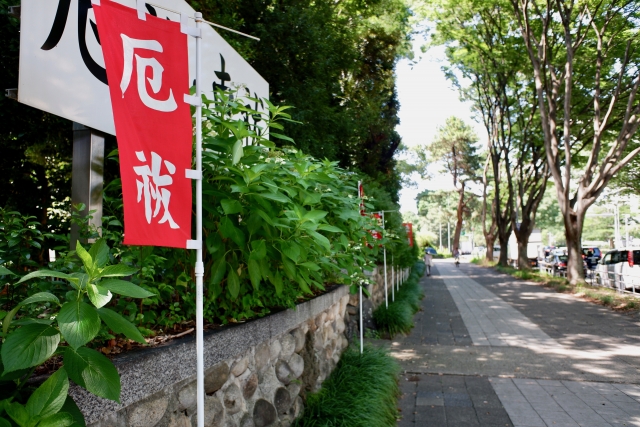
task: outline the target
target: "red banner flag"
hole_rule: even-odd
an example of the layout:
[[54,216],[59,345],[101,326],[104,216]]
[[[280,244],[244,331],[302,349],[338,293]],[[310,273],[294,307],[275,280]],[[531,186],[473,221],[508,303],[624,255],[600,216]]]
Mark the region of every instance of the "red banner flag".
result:
[[187,35],[182,33],[179,23],[146,15],[144,20],[138,18],[137,11],[109,0],[102,0],[101,5],[93,5],[106,68],[118,144],[124,204],[125,228],[124,243],[131,245],[148,245],[186,248],[191,235],[192,189],[191,180],[185,177],[185,169],[191,169],[192,157],[192,122],[189,104],[184,102],[184,95],[189,93],[188,54]]
[[414,239],[412,227],[412,223],[403,223],[402,225],[404,226],[407,234],[408,242],[409,246],[414,246]]

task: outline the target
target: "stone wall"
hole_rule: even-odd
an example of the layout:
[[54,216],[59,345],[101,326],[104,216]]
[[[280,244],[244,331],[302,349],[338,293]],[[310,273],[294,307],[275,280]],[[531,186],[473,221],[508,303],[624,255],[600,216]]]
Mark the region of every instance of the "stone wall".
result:
[[[363,304],[363,321],[365,329],[377,329],[373,320],[373,311],[380,305],[385,303],[384,268],[380,264],[374,268],[370,275],[370,283],[367,287],[369,297],[363,294],[364,299]],[[345,334],[350,341],[359,340],[359,294],[350,295],[345,318],[346,329]],[[389,265],[387,271],[387,290],[389,303],[391,302],[395,291],[392,287],[395,282],[396,275],[399,273],[397,269],[393,271]],[[406,269],[405,274],[410,270]]]
[[[297,310],[287,310],[262,318],[205,334],[205,427],[251,427],[288,426],[303,412],[303,398],[308,392],[317,390],[335,367],[342,352],[349,345],[344,333],[346,308],[349,301],[348,288],[341,286],[326,294],[297,306]],[[120,373],[122,387],[121,404],[99,398],[76,386],[72,386],[70,393],[83,412],[88,424],[95,427],[196,427],[195,339],[189,338],[173,342],[165,346],[126,354],[113,360]]]

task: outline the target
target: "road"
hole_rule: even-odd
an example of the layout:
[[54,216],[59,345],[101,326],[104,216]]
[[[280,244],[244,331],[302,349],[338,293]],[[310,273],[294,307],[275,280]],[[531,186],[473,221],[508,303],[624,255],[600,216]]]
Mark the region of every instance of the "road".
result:
[[557,293],[534,283],[518,280],[490,269],[463,262],[458,268],[448,260],[437,260],[432,275],[421,280],[426,296],[415,318],[416,325],[410,335],[398,338],[390,343],[392,355],[399,360],[404,371],[400,385],[403,394],[400,403],[402,417],[397,426],[428,426],[445,427],[488,426],[541,427],[551,426],[574,427],[640,426],[640,316],[616,313],[605,307],[590,303],[568,294]]

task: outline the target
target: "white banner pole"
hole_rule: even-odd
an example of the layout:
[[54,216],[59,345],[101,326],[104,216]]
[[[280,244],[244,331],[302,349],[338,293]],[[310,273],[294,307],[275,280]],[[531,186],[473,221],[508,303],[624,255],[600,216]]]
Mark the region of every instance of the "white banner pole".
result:
[[[203,280],[204,272],[202,239],[202,120],[201,93],[202,87],[201,83],[202,49],[201,37],[196,37],[196,95],[198,102],[196,109],[196,170],[200,173],[200,177],[196,181],[196,240],[199,244],[197,251],[197,255],[195,267],[196,289],[196,333],[197,367],[197,427],[204,427],[204,359],[203,336]],[[200,30],[202,21],[202,14],[196,11],[195,15],[196,27]]]
[[[393,252],[391,252],[391,289],[395,289],[396,287],[396,278],[395,265],[393,262]],[[394,302],[396,300],[395,293],[393,294],[393,298]]]
[[394,276],[394,256],[392,252],[391,272],[391,281],[392,297],[392,301],[395,301],[395,295]]
[[360,351],[362,355],[363,353],[363,340],[364,336],[363,331],[363,300],[362,285],[360,285],[359,288],[359,304],[360,326]]
[[[364,336],[363,331],[363,303],[362,284],[359,284],[359,318],[360,324],[359,322],[360,328],[360,351],[363,355],[363,340]],[[358,181],[358,196],[360,200],[359,210],[362,205],[363,201],[361,197],[360,190],[362,184],[361,181]]]
[[[385,294],[385,300],[386,308],[388,308],[388,294],[387,273],[387,269],[386,250],[386,246],[387,245],[383,246],[384,270],[384,274]],[[381,211],[382,215],[382,227],[384,231],[385,229],[384,214],[384,211]]]

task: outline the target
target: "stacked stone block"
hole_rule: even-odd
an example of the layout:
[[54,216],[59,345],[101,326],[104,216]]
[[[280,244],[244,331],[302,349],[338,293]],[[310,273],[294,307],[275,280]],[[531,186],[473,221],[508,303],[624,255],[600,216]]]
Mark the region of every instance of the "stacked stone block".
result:
[[[341,354],[349,343],[344,333],[346,327],[344,319],[349,298],[342,287],[342,296],[334,303],[313,317],[307,319],[293,329],[250,347],[237,356],[220,361],[205,371],[205,427],[249,427],[288,426],[304,411],[303,397],[310,392],[317,391],[338,363]],[[91,427],[193,427],[197,426],[196,413],[196,381],[194,376],[166,386],[161,390],[107,414],[92,423]]]

